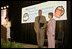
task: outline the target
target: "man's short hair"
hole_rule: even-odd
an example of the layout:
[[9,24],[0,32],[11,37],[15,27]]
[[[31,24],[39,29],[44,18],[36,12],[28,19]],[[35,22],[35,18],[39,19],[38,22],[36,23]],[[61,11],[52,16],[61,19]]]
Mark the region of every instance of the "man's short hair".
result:
[[40,8],[38,11],[42,11]]

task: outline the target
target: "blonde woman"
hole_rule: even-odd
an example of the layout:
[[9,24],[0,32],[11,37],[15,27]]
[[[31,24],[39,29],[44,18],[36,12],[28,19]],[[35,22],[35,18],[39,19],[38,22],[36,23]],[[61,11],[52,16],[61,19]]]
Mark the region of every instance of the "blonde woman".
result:
[[54,18],[53,20],[53,13],[51,12],[47,14],[49,15],[48,16],[50,20],[48,21],[47,26],[47,32],[48,44],[48,48],[55,48],[55,28],[56,22]]

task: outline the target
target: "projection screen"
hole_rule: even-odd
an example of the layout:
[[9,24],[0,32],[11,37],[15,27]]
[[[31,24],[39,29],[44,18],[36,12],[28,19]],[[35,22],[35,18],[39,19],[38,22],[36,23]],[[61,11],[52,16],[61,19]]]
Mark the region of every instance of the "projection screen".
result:
[[31,23],[35,21],[35,17],[38,16],[38,10],[41,9],[42,11],[42,15],[44,15],[45,16],[47,21],[49,20],[48,15],[49,12],[53,12],[54,13],[57,7],[62,6],[64,10],[63,13],[63,15],[59,17],[54,16],[54,19],[57,20],[67,20],[67,1],[48,1],[46,2],[40,3],[38,4],[25,7],[22,8],[22,14],[21,19],[21,23]]

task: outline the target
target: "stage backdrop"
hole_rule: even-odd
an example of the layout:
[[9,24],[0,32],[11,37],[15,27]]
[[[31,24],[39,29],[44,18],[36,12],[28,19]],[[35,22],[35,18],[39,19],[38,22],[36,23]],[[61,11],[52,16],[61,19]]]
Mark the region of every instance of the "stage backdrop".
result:
[[7,14],[7,9],[2,9],[1,12],[1,24],[2,26],[5,22],[5,18]]
[[35,17],[38,16],[38,10],[40,9],[44,12],[42,14],[45,16],[47,21],[50,20],[48,18],[48,14],[49,12],[53,12],[54,13],[56,8],[59,6],[63,6],[64,10],[64,14],[60,17],[59,18],[57,17],[53,17],[57,20],[67,20],[67,1],[48,1],[46,2],[40,3],[38,4],[25,7],[22,8],[22,12],[21,23],[30,23],[35,21]]

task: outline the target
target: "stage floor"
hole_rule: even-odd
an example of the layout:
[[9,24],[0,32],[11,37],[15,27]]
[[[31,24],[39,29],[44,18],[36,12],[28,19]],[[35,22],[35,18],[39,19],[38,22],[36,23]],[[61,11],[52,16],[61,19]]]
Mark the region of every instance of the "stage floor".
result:
[[[37,45],[29,44],[25,44],[24,42],[23,46],[24,44],[23,48],[38,48],[38,46]],[[43,48],[47,48],[45,45]]]

